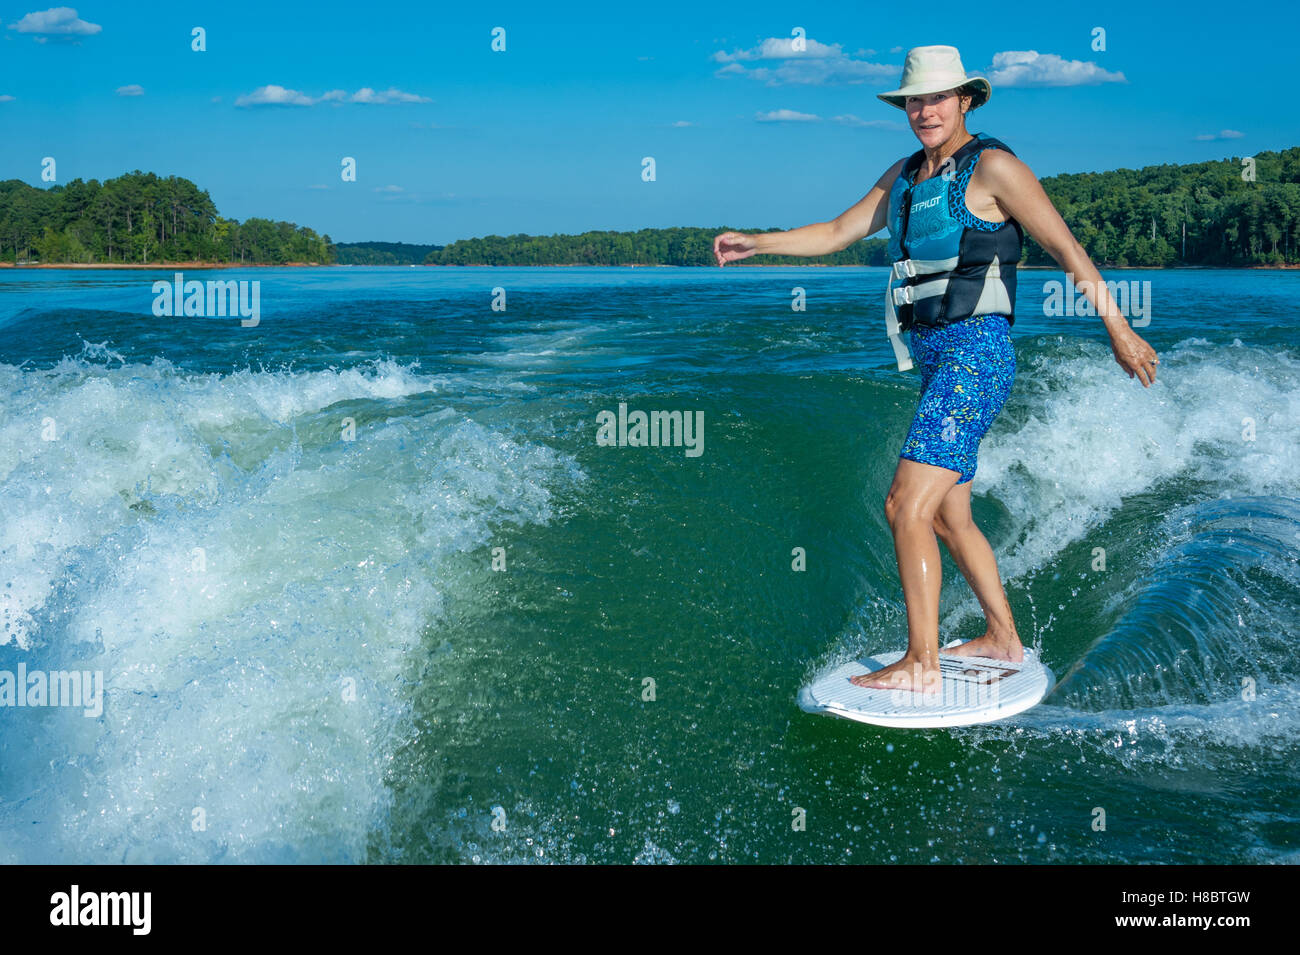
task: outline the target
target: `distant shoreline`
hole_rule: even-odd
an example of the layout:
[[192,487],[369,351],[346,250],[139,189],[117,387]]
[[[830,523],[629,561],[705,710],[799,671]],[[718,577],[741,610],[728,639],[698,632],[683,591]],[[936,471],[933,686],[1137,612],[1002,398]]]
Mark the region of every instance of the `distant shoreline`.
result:
[[[718,266],[685,266],[654,264],[630,264],[611,266],[576,263],[541,265],[507,265],[493,266],[477,264],[453,265],[426,264],[361,265],[290,262],[276,265],[260,263],[163,262],[151,264],[119,263],[73,263],[19,264],[0,262],[0,268],[19,270],[159,270],[170,269],[193,270],[218,270],[272,268],[319,268],[324,269],[363,268],[492,268],[515,269],[546,268],[659,268],[663,269],[714,268]],[[1300,264],[1268,265],[1261,264],[1241,266],[1192,265],[1184,266],[1096,266],[1101,270],[1169,271],[1199,270],[1298,270]],[[885,266],[810,264],[805,265],[752,263],[737,263],[732,267],[749,268],[817,268],[832,269],[889,268]],[[1017,265],[1018,270],[1061,271],[1056,265]]]
[[164,262],[149,264],[121,263],[58,263],[16,264],[9,262],[0,262],[0,268],[19,269],[106,270],[110,269],[141,270],[176,269],[224,269],[247,268],[286,268],[290,267],[315,268],[326,268],[335,266],[315,263],[291,262],[275,265],[248,263]]

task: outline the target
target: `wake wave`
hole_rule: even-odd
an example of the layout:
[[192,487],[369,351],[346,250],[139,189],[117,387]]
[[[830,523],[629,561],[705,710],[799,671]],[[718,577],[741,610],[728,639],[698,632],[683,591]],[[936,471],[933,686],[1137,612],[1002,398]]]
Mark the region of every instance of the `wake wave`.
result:
[[1300,501],[1272,496],[1216,500],[1180,509],[1165,519],[1169,542],[1159,561],[1150,569],[1119,624],[1095,643],[1061,680],[1052,700],[1085,709],[1148,706],[1193,702],[1208,703],[1255,693],[1266,684],[1300,684],[1300,666],[1295,652],[1300,639],[1300,568],[1297,564],[1296,528],[1300,526]]

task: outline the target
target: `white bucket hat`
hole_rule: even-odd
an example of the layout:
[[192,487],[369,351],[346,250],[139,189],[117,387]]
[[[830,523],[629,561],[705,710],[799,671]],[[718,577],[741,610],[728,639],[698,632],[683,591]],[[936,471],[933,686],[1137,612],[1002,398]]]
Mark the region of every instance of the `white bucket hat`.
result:
[[961,62],[958,50],[953,46],[937,45],[911,48],[907,53],[899,89],[876,95],[883,101],[904,110],[907,96],[936,93],[966,85],[974,88],[970,109],[974,109],[986,103],[991,96],[991,84],[983,77],[967,76]]

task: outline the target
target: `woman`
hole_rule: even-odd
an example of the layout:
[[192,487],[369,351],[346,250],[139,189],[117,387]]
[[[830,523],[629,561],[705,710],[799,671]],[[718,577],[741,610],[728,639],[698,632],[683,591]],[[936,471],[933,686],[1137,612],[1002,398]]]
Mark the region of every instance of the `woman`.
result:
[[979,443],[1009,395],[1016,368],[1008,329],[1014,320],[1015,272],[1024,229],[1055,259],[1102,316],[1117,364],[1147,387],[1155,380],[1156,352],[1130,328],[1110,298],[1097,270],[1049,200],[1032,171],[998,140],[966,131],[965,114],[989,101],[991,86],[984,77],[967,77],[957,50],[949,46],[914,47],[907,55],[900,88],[878,98],[905,111],[922,150],[892,165],[862,200],[835,219],[784,232],[753,235],[729,232],[716,236],[714,250],[719,266],[757,254],[820,256],[838,251],[889,226],[894,269],[887,287],[886,325],[901,371],[913,364],[899,333],[907,331],[922,374],[922,394],[884,506],[893,536],[908,615],[908,650],[898,663],[852,679],[859,686],[935,693],[940,687],[938,620],[941,574],[937,537],[943,542],[979,600],[988,625],[984,635],[943,652],[1020,662],[1024,654],[990,544],[971,519],[970,497]]

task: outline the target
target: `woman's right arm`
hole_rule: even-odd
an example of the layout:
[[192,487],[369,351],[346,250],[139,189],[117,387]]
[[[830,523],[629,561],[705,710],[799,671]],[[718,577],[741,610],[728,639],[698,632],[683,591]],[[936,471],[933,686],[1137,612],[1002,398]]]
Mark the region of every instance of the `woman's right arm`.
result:
[[781,232],[750,234],[726,231],[715,238],[714,251],[719,266],[757,254],[808,256],[821,256],[842,250],[851,244],[886,228],[888,213],[888,195],[906,160],[899,160],[885,173],[862,199],[835,219]]

